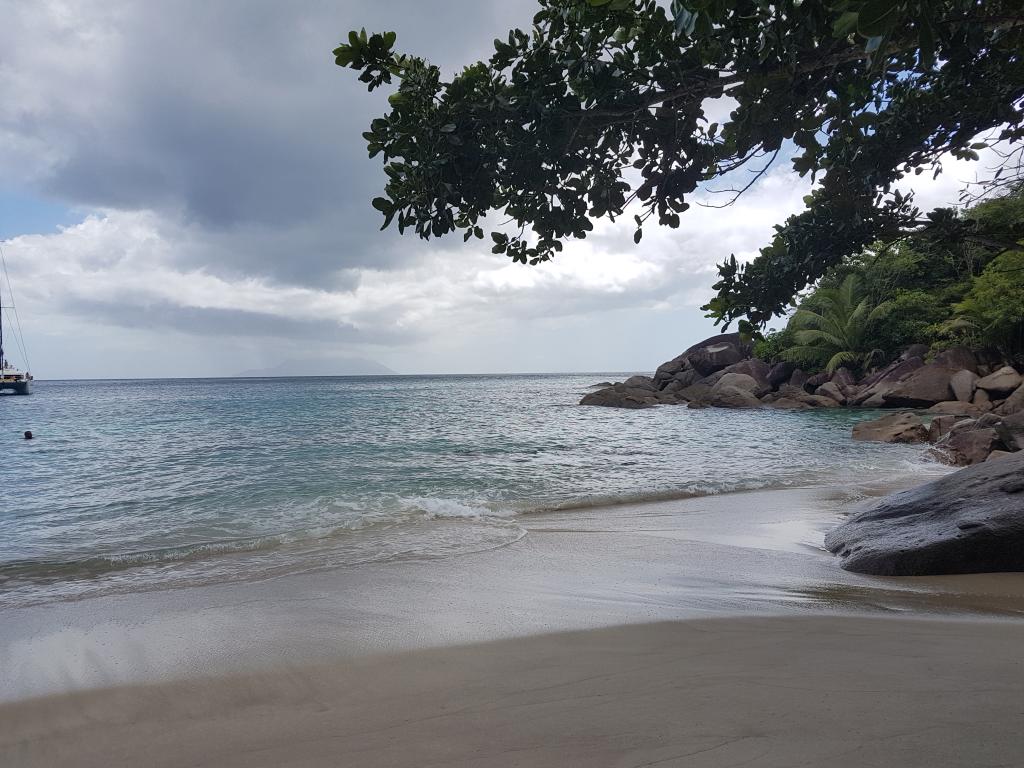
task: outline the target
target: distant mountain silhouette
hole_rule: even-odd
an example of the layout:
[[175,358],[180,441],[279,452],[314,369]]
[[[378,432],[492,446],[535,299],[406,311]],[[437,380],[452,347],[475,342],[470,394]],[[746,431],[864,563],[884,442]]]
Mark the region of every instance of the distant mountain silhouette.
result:
[[396,375],[396,372],[372,360],[360,358],[317,358],[304,360],[289,360],[272,367],[260,369],[251,369],[235,374],[237,378],[254,377],[313,376],[385,375]]

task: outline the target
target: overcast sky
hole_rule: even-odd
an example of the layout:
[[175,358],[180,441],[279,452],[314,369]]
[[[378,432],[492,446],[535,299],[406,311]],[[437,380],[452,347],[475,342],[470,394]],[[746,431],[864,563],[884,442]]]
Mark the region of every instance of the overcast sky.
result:
[[[628,216],[618,225],[602,225],[584,242],[571,244],[556,262],[531,269],[458,237],[428,243],[378,230],[380,219],[368,202],[384,187],[379,160],[368,160],[361,133],[384,108],[386,93],[368,94],[352,73],[335,67],[331,51],[352,27],[398,32],[398,46],[452,70],[489,54],[490,40],[531,22],[534,0],[340,0],[294,3],[259,0],[75,0],[71,2],[0,0],[0,232],[35,374],[40,378],[218,376],[293,360],[369,358],[402,373],[649,370],[715,330],[698,308],[710,297],[716,263],[732,253],[749,259],[769,240],[772,226],[800,208],[808,187],[782,164],[730,210],[690,209],[679,231],[648,229],[640,246],[633,246]],[[955,168],[918,193],[923,205],[951,202],[967,170]]]

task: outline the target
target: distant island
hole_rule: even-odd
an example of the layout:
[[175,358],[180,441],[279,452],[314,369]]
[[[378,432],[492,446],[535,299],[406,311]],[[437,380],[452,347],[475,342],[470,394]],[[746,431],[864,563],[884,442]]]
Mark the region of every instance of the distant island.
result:
[[301,360],[288,360],[272,367],[246,370],[236,374],[235,378],[298,376],[342,376],[365,375],[398,375],[395,371],[375,361],[362,358],[318,358]]

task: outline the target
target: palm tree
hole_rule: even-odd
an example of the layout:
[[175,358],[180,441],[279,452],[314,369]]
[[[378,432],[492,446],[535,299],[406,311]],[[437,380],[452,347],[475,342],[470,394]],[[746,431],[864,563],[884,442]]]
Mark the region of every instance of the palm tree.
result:
[[891,301],[872,307],[869,298],[863,295],[857,274],[849,274],[837,288],[820,288],[794,313],[788,325],[797,344],[781,353],[782,358],[796,362],[804,361],[822,364],[828,373],[844,365],[856,368],[867,368],[885,353],[871,346],[869,334],[870,326],[890,309]]

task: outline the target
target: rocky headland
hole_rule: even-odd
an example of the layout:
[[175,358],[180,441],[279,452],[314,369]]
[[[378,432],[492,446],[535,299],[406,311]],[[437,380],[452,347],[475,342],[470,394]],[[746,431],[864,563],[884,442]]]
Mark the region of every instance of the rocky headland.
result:
[[1024,376],[1013,366],[979,359],[969,348],[950,348],[932,356],[924,345],[912,345],[893,363],[858,378],[847,368],[811,376],[787,361],[771,364],[752,356],[752,347],[737,334],[722,334],[703,341],[658,367],[653,377],[638,375],[613,384],[607,382],[583,397],[580,404],[634,409],[679,404],[690,407],[802,409],[823,408],[891,409],[890,413],[855,424],[852,439],[898,443],[931,443],[929,453],[935,460],[966,468],[931,483],[882,499],[829,532],[824,545],[840,558],[844,569],[876,575],[895,576],[1010,571],[1024,571]]
[[605,383],[581,399],[581,405],[629,408],[681,405],[690,407],[802,409],[823,408],[892,409],[893,413],[854,426],[853,439],[903,443],[932,443],[931,455],[937,460],[956,466],[966,466],[1006,456],[1024,449],[1024,376],[1012,366],[982,361],[969,349],[958,347],[945,350],[929,358],[929,347],[912,344],[897,360],[858,379],[847,367],[832,372],[809,375],[790,362],[768,363],[753,356],[753,347],[735,332],[708,338],[659,366],[652,377],[637,375],[618,383]]

